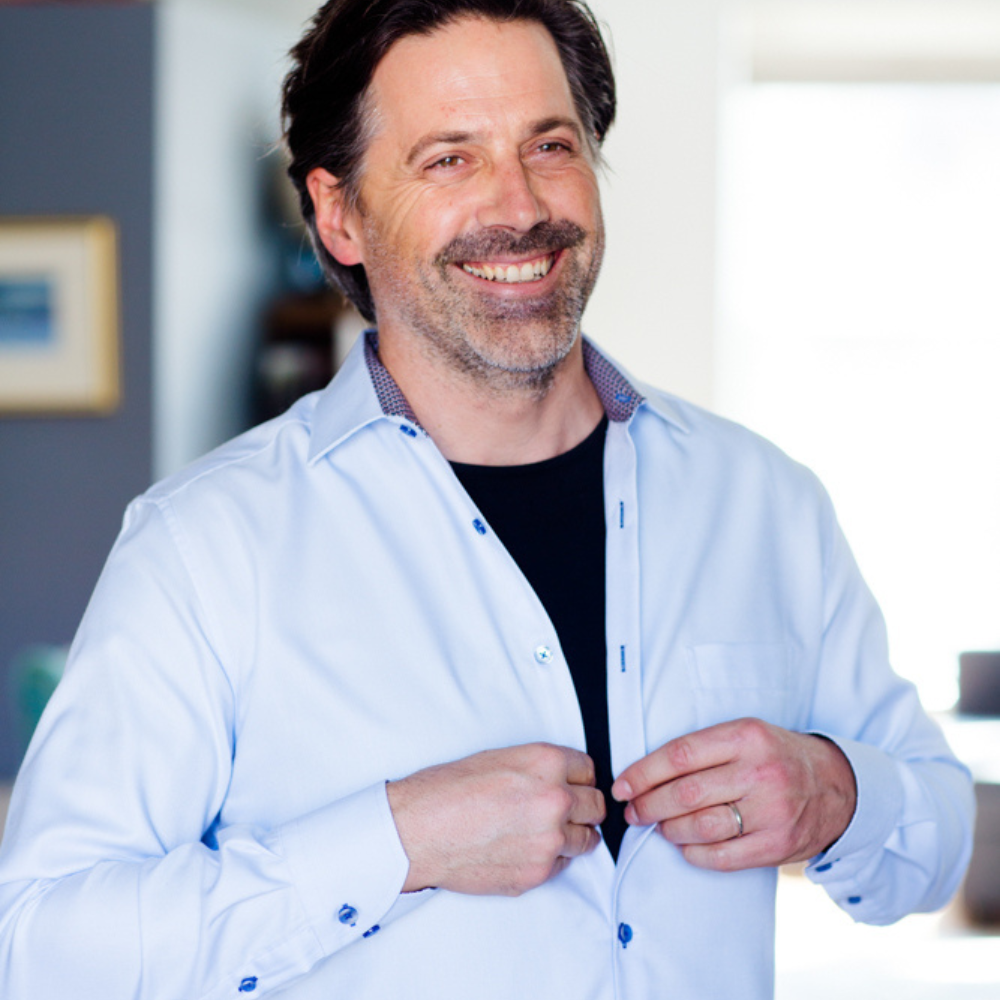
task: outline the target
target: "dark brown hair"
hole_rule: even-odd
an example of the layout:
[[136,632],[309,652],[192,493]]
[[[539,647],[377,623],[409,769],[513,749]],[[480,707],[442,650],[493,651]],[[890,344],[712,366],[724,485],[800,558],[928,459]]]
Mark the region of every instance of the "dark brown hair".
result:
[[379,63],[395,42],[409,35],[429,33],[466,15],[504,22],[517,20],[537,22],[548,30],[558,49],[579,117],[588,135],[602,143],[615,115],[615,84],[610,60],[595,19],[583,0],[329,0],[316,14],[306,35],[292,50],[293,67],[284,81],[282,115],[286,142],[291,158],[289,174],[299,194],[301,208],[318,257],[327,277],[347,294],[367,320],[375,322],[375,311],[363,265],[345,266],[336,261],[324,247],[317,232],[314,208],[306,186],[306,176],[319,166],[337,177],[349,203],[357,207],[363,157],[371,136],[371,109],[366,101],[369,84]]

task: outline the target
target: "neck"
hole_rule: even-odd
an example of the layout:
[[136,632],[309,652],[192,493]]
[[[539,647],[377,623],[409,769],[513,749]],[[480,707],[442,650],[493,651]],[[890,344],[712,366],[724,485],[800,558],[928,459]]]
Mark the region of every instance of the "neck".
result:
[[518,381],[501,375],[489,385],[446,367],[420,350],[412,337],[393,335],[391,331],[379,330],[379,357],[398,385],[422,425],[449,461],[481,465],[518,465],[546,460],[574,448],[594,430],[603,415],[603,406],[585,370],[581,341],[578,337],[569,354],[553,370],[549,378]]

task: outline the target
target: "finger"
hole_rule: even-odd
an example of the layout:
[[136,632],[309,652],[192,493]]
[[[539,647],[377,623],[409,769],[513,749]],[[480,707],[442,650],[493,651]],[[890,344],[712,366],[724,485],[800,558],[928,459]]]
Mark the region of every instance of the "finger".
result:
[[595,826],[603,822],[606,816],[606,805],[603,793],[596,789],[584,786],[570,786],[570,790],[573,800],[567,819],[571,823]]
[[707,845],[688,845],[681,848],[684,858],[695,867],[720,872],[733,872],[752,868],[773,867],[780,862],[775,859],[775,852],[768,844],[767,835],[756,834]]
[[720,843],[737,838],[749,832],[745,813],[742,804],[738,806],[743,817],[742,827],[729,803],[708,808],[674,819],[664,821],[659,824],[660,831],[667,840],[679,846],[712,844]]
[[571,785],[594,786],[596,782],[595,766],[591,757],[581,751],[571,748],[564,748],[566,756],[566,780]]
[[630,801],[656,787],[679,777],[722,765],[736,759],[739,747],[739,722],[726,722],[670,741],[634,763],[619,775],[612,787],[612,796],[620,801]]
[[741,798],[749,792],[746,776],[737,765],[727,764],[674,779],[632,799],[625,810],[625,820],[634,825],[647,825],[679,817]]
[[568,858],[575,857],[588,853],[594,849],[600,841],[600,835],[592,826],[570,823],[564,827],[564,843],[559,856]]

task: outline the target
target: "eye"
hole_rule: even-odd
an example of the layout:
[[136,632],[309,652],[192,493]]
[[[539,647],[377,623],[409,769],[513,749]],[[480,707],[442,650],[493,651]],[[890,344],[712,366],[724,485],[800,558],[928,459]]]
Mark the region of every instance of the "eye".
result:
[[457,154],[448,154],[429,165],[428,169],[433,170],[446,170],[453,169],[464,164],[465,159]]
[[542,154],[553,154],[572,153],[572,148],[566,143],[559,140],[548,140],[539,144],[536,151]]

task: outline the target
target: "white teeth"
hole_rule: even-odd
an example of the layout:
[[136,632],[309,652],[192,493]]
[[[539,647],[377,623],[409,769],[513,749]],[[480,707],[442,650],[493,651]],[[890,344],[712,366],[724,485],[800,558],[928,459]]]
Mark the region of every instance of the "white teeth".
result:
[[493,266],[484,264],[481,268],[468,264],[462,264],[463,270],[477,277],[492,281],[504,283],[521,283],[537,281],[549,273],[555,258],[551,255],[534,262],[527,262],[521,265],[499,265]]

